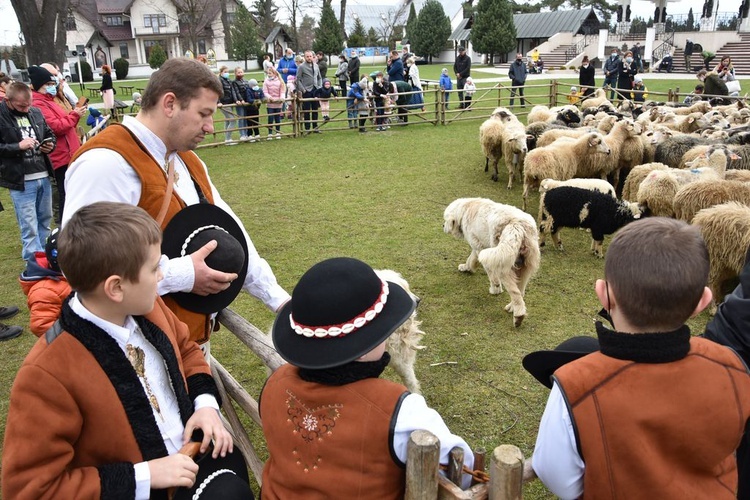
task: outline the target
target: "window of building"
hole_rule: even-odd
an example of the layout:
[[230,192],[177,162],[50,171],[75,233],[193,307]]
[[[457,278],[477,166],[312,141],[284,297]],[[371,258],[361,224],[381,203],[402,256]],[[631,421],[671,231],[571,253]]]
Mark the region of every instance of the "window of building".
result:
[[206,54],[206,41],[205,39],[201,39],[199,40],[198,41],[198,50],[199,54]]
[[112,16],[106,16],[105,21],[107,25],[108,26],[123,26],[123,20],[122,16],[118,15],[114,15]]
[[68,31],[76,31],[77,29],[76,23],[75,16],[71,14],[66,17],[65,22],[65,29]]
[[129,48],[127,42],[120,42],[119,46],[120,50],[120,56],[125,59],[129,59]]
[[144,27],[150,27],[158,29],[160,27],[166,27],[167,23],[166,22],[166,14],[144,14]]

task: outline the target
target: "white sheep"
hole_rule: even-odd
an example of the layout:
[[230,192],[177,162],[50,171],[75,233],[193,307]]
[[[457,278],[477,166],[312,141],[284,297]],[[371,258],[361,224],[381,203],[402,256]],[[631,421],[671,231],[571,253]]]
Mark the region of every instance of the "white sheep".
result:
[[707,247],[710,261],[710,267],[708,285],[712,292],[715,303],[721,301],[725,292],[725,284],[739,275],[744,265],[747,252],[750,247],[750,207],[734,202],[729,202],[699,211],[693,219],[692,224],[699,227]]
[[[507,188],[511,190],[514,179],[521,179],[520,165],[522,166],[528,151],[527,142],[527,136],[525,128],[520,122],[507,122],[503,134],[503,144],[502,148],[504,161],[509,174],[509,178]],[[494,164],[495,171],[493,176],[493,180],[497,180],[497,160]]]
[[[667,139],[673,135],[674,131],[666,127],[659,125],[649,125],[646,129],[640,136],[642,142],[644,147],[643,152],[643,163],[649,163],[654,161],[656,148],[660,142]],[[638,122],[643,126],[644,126],[644,123]]]
[[572,105],[568,105],[550,108],[544,105],[536,105],[531,110],[527,116],[527,123],[529,124],[537,122],[546,122],[550,123],[559,120],[569,124],[569,123],[573,122],[577,123],[580,122],[580,114],[578,108]]
[[621,196],[623,200],[634,202],[637,200],[638,189],[643,180],[654,170],[665,170],[669,168],[667,165],[657,162],[651,162],[636,166],[629,172],[624,182]]
[[562,181],[553,179],[544,179],[540,184],[539,192],[543,193],[551,189],[562,186],[569,186],[596,191],[609,195],[616,199],[616,195],[614,187],[607,181],[602,179],[580,178],[574,178]]
[[587,155],[578,159],[577,176],[581,177],[600,178],[604,179],[612,172],[615,176],[615,180],[614,184],[617,188],[620,158],[624,142],[630,138],[637,138],[641,127],[628,120],[621,120],[616,123],[611,132],[604,137],[604,141],[608,148],[610,153],[595,155]]
[[527,154],[524,164],[523,210],[526,210],[529,190],[537,188],[542,180],[548,178],[559,180],[567,180],[579,176],[578,167],[581,160],[593,155],[610,154],[610,149],[600,133],[590,133],[576,140],[562,138],[549,146],[534,149]]
[[679,189],[674,197],[673,204],[675,217],[690,223],[694,217],[700,210],[732,201],[740,203],[746,206],[750,206],[750,183],[738,181],[729,181],[722,179],[709,179],[691,183]]
[[704,114],[710,111],[712,107],[708,101],[699,101],[689,106],[685,107],[673,107],[668,109],[677,115],[689,115],[693,113],[699,113]]
[[503,133],[505,128],[505,124],[500,118],[492,117],[481,124],[479,131],[479,138],[481,147],[486,159],[485,168],[486,173],[489,169],[489,165],[490,159],[493,163],[494,169],[493,180],[497,180],[497,164],[503,153],[502,149],[503,145]]
[[[677,169],[655,170],[648,174],[638,188],[637,201],[640,205],[647,206],[652,216],[674,217],[674,198],[678,190],[689,183],[707,179],[721,179],[720,175],[712,167],[704,167],[696,169],[686,170]],[[723,155],[723,151],[718,151],[714,153]]]
[[685,115],[678,115],[671,113],[664,115],[657,121],[674,130],[679,132],[688,133],[696,131],[706,125],[706,122],[703,118],[702,113],[696,113],[698,112]]
[[611,101],[606,97],[606,92],[603,88],[598,88],[592,95],[585,99],[581,101],[580,105],[582,109],[594,107],[598,108],[600,106],[604,104],[612,105]]

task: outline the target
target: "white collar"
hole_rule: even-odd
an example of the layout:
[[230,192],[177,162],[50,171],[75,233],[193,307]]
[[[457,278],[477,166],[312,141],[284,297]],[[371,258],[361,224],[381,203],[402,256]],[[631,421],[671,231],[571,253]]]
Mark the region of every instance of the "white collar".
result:
[[122,124],[132,132],[146,148],[149,153],[160,166],[165,164],[176,156],[176,152],[172,152],[167,158],[167,151],[166,146],[158,136],[136,118],[131,116],[126,116],[123,120]]
[[82,318],[92,323],[103,330],[117,342],[120,348],[124,350],[132,333],[136,330],[137,324],[132,316],[127,316],[124,326],[120,326],[105,320],[95,315],[87,309],[79,300],[77,294],[74,294],[69,303],[72,311]]

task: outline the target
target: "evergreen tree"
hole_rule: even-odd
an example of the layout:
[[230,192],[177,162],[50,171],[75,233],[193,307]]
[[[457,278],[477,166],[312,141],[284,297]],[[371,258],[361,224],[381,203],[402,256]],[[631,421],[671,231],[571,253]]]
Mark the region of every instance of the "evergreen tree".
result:
[[341,53],[343,46],[343,38],[341,34],[340,25],[332,8],[330,2],[325,1],[322,9],[320,21],[318,26],[315,30],[315,38],[312,47],[315,52],[320,51],[327,55]]
[[432,62],[432,57],[438,56],[446,45],[451,32],[450,20],[445,14],[442,6],[438,0],[427,0],[424,4],[417,17],[416,26],[417,37],[413,42],[410,39],[412,51],[416,54],[429,58],[429,62]]
[[313,46],[315,35],[315,19],[308,15],[304,15],[297,31],[297,47],[299,51],[310,50]]
[[371,27],[368,31],[367,42],[367,46],[374,47],[379,46],[380,44],[380,38],[376,31],[374,27]]
[[479,0],[471,32],[471,40],[474,50],[488,55],[491,64],[495,54],[501,54],[511,52],[516,46],[516,29],[513,23],[513,15],[510,3],[506,0]]
[[149,66],[154,69],[157,69],[161,67],[167,59],[166,53],[161,45],[157,43],[151,47],[150,53],[148,58]]
[[258,58],[263,46],[259,38],[255,21],[249,10],[240,1],[236,14],[235,21],[231,28],[232,52],[235,58],[245,61],[245,67],[247,70],[247,61]]
[[258,30],[261,35],[265,37],[269,35],[276,25],[277,23],[276,17],[280,9],[275,5],[273,0],[255,0],[252,5],[253,9],[252,13],[258,21]]
[[405,35],[409,43],[412,44],[414,43],[414,39],[418,36],[416,28],[417,16],[414,2],[411,2],[409,14],[407,20],[405,31]]
[[351,34],[349,35],[348,42],[348,47],[362,47],[366,46],[367,42],[367,34],[365,30],[364,26],[360,19],[356,17],[354,27]]
[[686,27],[688,31],[692,31],[695,27],[695,23],[693,11],[692,6],[689,10],[687,17],[686,26]]
[[539,5],[541,7],[546,7],[553,11],[574,9],[575,10],[582,10],[588,8],[593,8],[601,20],[604,19],[606,24],[612,16],[612,13],[616,11],[617,3],[610,3],[605,0],[542,0]]

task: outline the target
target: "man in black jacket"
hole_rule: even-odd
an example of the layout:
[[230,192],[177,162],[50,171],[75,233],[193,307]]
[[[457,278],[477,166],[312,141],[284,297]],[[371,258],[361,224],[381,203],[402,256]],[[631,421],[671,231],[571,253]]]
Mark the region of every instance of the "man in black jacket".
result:
[[510,106],[513,106],[514,102],[514,97],[517,93],[520,97],[520,102],[522,107],[525,107],[524,91],[524,87],[527,75],[527,68],[523,61],[523,55],[518,52],[515,62],[510,65],[508,76],[511,80],[511,86],[512,84],[510,99]]
[[459,108],[462,109],[465,107],[463,90],[466,82],[466,78],[471,75],[471,58],[466,53],[465,46],[459,46],[458,50],[459,54],[456,58],[453,68],[456,75],[457,81]]
[[55,134],[46,123],[39,109],[31,107],[32,100],[31,89],[21,82],[14,82],[7,87],[6,100],[0,103],[0,186],[8,188],[20,228],[22,243],[22,258],[27,261],[34,261],[36,252],[44,252],[52,218],[52,196],[50,178],[53,173],[52,166],[47,154],[53,150],[56,144]]
[[347,72],[348,70],[349,78],[351,83],[359,82],[360,76],[360,62],[357,51],[356,49],[351,51],[351,58],[349,59]]

